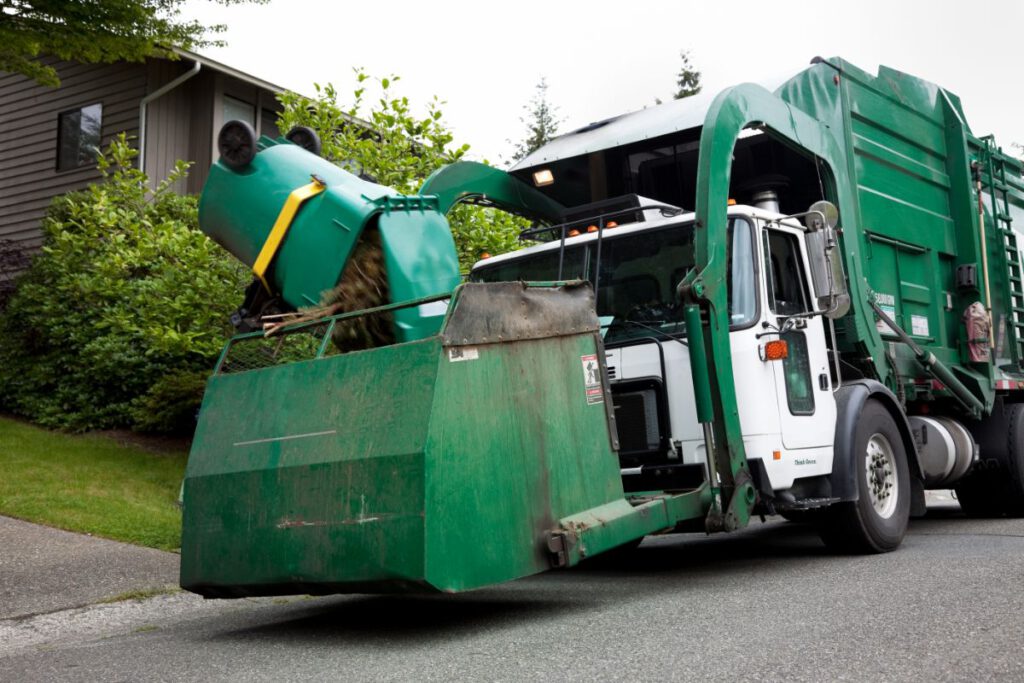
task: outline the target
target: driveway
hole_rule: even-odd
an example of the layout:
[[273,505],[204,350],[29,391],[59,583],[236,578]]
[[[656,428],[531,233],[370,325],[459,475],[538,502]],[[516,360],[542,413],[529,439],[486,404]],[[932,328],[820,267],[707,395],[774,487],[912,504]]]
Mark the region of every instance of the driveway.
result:
[[56,611],[95,603],[131,592],[176,587],[178,582],[178,555],[171,553],[59,530],[14,519],[0,516],[0,620]]

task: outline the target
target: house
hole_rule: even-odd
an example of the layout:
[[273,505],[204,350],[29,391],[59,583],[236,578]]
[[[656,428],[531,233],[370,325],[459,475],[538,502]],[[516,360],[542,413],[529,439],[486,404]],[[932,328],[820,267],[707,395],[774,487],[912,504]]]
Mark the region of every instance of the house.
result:
[[186,50],[176,50],[179,59],[150,58],[141,63],[86,64],[50,59],[62,83],[57,89],[41,86],[21,75],[0,73],[0,241],[9,240],[14,246],[32,249],[41,242],[40,221],[53,197],[84,187],[100,176],[95,167],[96,151],[122,130],[135,137],[141,165],[154,183],[163,180],[178,158],[194,162],[188,178],[175,189],[181,192],[199,193],[216,154],[216,134],[225,120],[240,119],[251,123],[258,133],[277,137],[276,116],[280,108],[276,98],[280,87]]

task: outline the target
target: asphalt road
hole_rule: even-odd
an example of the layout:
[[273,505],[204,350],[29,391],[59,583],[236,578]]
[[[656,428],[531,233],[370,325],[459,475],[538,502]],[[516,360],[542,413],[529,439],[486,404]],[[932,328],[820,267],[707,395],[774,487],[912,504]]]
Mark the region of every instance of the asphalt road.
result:
[[807,528],[782,521],[756,525],[735,535],[650,538],[624,561],[555,572],[468,594],[432,597],[347,597],[206,601],[185,593],[0,621],[0,680],[336,680],[340,681],[475,680],[724,680],[1021,681],[1024,677],[1024,520],[967,521],[955,508],[942,508],[913,523],[901,550],[880,557],[830,556]]

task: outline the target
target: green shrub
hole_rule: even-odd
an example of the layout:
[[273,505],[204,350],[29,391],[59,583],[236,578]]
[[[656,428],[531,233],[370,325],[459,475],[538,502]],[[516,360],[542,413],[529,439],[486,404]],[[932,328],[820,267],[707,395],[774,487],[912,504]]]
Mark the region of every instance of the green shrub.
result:
[[211,368],[230,330],[227,321],[248,278],[243,268],[197,229],[197,203],[194,197],[175,195],[169,187],[186,174],[188,164],[179,161],[167,180],[149,191],[145,174],[131,166],[136,154],[122,133],[105,152],[98,163],[103,179],[84,190],[55,198],[43,223],[44,243],[0,317],[0,406],[44,425],[79,430],[132,426],[149,430],[187,429],[199,402],[201,380]]

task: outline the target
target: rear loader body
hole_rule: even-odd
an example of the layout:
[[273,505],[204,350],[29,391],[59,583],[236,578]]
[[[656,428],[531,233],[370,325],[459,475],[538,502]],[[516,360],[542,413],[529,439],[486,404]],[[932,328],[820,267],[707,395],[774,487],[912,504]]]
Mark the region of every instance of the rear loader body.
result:
[[[748,84],[599,122],[554,140],[506,172],[467,162],[442,168],[411,198],[361,179],[282,139],[225,145],[201,199],[201,228],[253,269],[256,279],[237,318],[248,331],[230,341],[207,388],[184,486],[182,586],[212,598],[285,593],[465,591],[563,566],[659,532],[738,530],[754,515],[778,514],[813,522],[830,548],[879,553],[898,547],[910,514],[923,512],[923,489],[955,487],[970,514],[1024,514],[1024,279],[1018,246],[1024,213],[1022,165],[970,130],[957,97],[925,81],[885,68],[874,77],[841,60],[818,60],[773,91]],[[521,251],[480,260],[462,285],[446,214],[459,201],[496,206],[535,219]],[[377,262],[383,264],[358,312],[330,297]],[[376,316],[385,319],[391,336],[353,347],[350,332]]]

